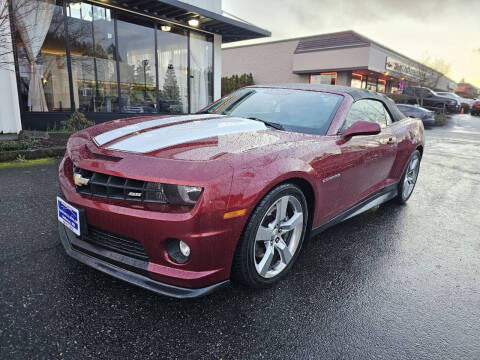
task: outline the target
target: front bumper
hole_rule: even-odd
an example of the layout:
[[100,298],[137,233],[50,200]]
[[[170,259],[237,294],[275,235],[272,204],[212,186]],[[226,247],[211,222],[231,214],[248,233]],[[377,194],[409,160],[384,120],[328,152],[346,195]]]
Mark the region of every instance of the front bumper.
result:
[[176,286],[153,280],[147,276],[148,263],[109,251],[83,241],[76,236],[73,232],[66,228],[63,224],[59,223],[58,228],[61,241],[68,255],[89,266],[119,279],[146,289],[160,294],[176,298],[194,298],[204,296],[228,284],[229,279],[206,287],[195,289]]
[[459,104],[449,104],[445,106],[447,113],[454,113],[452,114],[459,113],[461,109],[461,105]]

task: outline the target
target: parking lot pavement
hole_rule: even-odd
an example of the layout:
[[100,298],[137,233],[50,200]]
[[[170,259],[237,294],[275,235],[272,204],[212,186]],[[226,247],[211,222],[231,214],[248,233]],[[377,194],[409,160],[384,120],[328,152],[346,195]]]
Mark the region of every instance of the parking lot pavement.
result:
[[387,204],[330,229],[306,244],[299,261],[284,281],[267,290],[253,290],[232,286],[205,298],[183,301],[162,297],[114,279],[74,261],[65,255],[57,237],[55,207],[57,162],[46,166],[0,169],[0,359],[60,358],[219,359],[324,359],[328,358],[371,359],[480,359],[480,118],[460,115],[452,118],[447,126],[426,131],[427,143],[416,190],[406,206]]

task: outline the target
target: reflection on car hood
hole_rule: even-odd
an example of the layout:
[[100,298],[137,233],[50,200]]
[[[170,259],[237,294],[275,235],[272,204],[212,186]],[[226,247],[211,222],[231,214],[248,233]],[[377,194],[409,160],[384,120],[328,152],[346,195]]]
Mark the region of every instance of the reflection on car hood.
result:
[[[110,152],[126,152],[171,159],[199,161],[217,159],[227,155],[245,152],[254,149],[296,140],[301,134],[292,133],[270,129],[263,122],[242,118],[205,114],[201,115],[192,115],[151,118],[146,121],[136,121],[120,120],[116,122],[111,122],[102,129],[102,125],[92,128],[91,135],[95,144],[103,150]],[[270,146],[269,151],[273,150]]]

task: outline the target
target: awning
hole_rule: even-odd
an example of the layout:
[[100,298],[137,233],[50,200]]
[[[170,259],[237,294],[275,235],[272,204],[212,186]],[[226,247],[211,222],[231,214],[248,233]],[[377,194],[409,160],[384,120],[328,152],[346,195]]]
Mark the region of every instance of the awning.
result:
[[110,4],[118,7],[127,9],[183,25],[188,26],[188,20],[196,18],[199,22],[199,29],[222,35],[222,42],[225,43],[271,36],[271,32],[246,22],[240,19],[227,16],[201,8],[176,0],[109,0],[103,2],[104,6]]

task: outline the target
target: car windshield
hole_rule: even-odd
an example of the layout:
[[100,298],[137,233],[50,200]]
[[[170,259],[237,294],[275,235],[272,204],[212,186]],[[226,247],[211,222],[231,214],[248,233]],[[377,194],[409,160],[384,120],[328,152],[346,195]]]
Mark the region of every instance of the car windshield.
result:
[[278,129],[322,135],[326,133],[343,97],[340,95],[315,91],[272,88],[246,88],[234,92],[199,112],[248,118],[264,122]]

